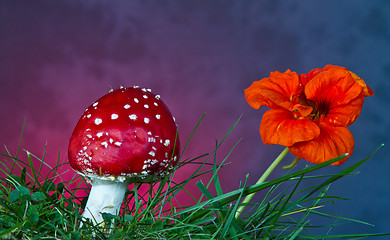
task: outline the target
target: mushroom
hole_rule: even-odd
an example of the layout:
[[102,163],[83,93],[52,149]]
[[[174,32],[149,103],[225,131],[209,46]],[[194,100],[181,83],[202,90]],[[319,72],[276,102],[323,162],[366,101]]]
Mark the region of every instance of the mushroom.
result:
[[137,86],[127,88],[122,87],[103,96],[86,109],[77,124],[70,139],[68,151],[69,163],[76,172],[90,179],[91,183],[91,189],[85,209],[82,216],[93,221],[93,225],[103,222],[102,212],[118,215],[128,184],[145,182],[149,183],[157,181],[166,175],[176,165],[179,155],[179,143],[176,123],[166,105],[161,101],[160,96],[152,93],[150,89],[141,89]]

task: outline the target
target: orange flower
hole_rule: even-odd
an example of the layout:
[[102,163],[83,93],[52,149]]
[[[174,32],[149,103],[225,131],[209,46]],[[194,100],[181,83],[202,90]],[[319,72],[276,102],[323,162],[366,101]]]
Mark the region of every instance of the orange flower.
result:
[[[263,116],[260,126],[260,134],[264,144],[278,144],[289,147],[289,151],[296,156],[317,164],[331,159],[346,153],[352,154],[354,146],[354,140],[351,133],[347,128],[359,117],[365,97],[375,94],[360,77],[343,67],[328,65],[321,69],[314,69],[307,74],[298,74],[289,70],[284,73],[278,72],[272,72],[269,78],[265,78],[255,82],[245,91],[245,97],[250,106],[257,109],[261,106],[271,107]],[[340,165],[349,158],[347,157],[333,164]]]

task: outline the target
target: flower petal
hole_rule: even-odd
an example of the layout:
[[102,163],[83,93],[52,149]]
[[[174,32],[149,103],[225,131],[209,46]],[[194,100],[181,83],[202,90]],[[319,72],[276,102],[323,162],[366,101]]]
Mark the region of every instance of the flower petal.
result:
[[307,74],[300,74],[300,80],[304,87],[307,83],[307,82],[314,78],[316,75],[324,71],[326,71],[332,69],[338,69],[347,70],[347,68],[339,66],[327,64],[324,68],[317,68],[313,69]]
[[309,106],[299,105],[301,104],[296,104],[295,106],[294,104],[293,111],[298,111],[302,117],[307,117],[313,110],[313,108]]
[[364,99],[363,92],[361,95],[352,100],[347,104],[339,105],[338,106],[330,105],[330,108],[326,116],[323,120],[325,122],[329,124],[334,126],[347,127],[351,125],[359,116],[363,105]]
[[352,72],[350,72],[350,73],[353,78],[358,84],[362,86],[364,94],[365,97],[369,96],[373,96],[374,95],[374,91],[367,85],[366,84],[363,79],[362,79],[354,73]]
[[322,70],[321,68],[314,68],[316,69],[312,69],[307,75],[307,82],[311,80],[313,78],[319,73],[323,71]]
[[322,71],[326,71],[330,69],[334,69],[347,70],[347,68],[345,67],[334,65],[329,64],[325,66],[322,70]]
[[279,144],[285,146],[291,146],[296,143],[299,142],[311,140],[315,138],[320,134],[320,130],[318,126],[314,123],[306,118],[302,118],[296,119],[293,112],[288,111],[282,108],[277,109],[271,109],[264,113],[261,123],[260,128],[260,134],[264,143],[267,144]]
[[309,81],[308,74],[306,73],[302,73],[304,74],[299,74],[299,78],[300,84],[304,87],[307,83]]
[[343,127],[336,127],[324,124],[320,126],[320,135],[313,140],[304,142],[300,142],[295,144],[289,148],[290,152],[294,155],[315,164],[321,163],[339,156],[343,154],[349,153],[349,155],[341,160],[332,165],[340,165],[344,163],[348,158],[352,154],[354,146],[354,139],[352,134],[347,128]]
[[323,71],[319,73],[311,80],[307,83],[305,90],[306,98],[314,101],[320,112],[326,116],[326,121],[335,126],[341,126],[346,127],[353,123],[360,114],[364,97],[362,94],[363,88],[357,83],[346,69],[340,67],[336,68],[332,68],[326,71]]
[[[319,68],[311,70],[309,74],[307,74],[306,78],[307,78],[306,82],[310,80],[319,73],[323,71],[326,71],[331,69],[335,69],[348,70],[347,68],[339,66],[333,65],[326,65],[323,69],[319,69]],[[357,83],[363,87],[364,95],[365,97],[369,96],[373,96],[374,94],[373,90],[368,86],[366,84],[363,79],[362,79],[354,73],[350,71],[349,72],[353,78]]]
[[277,71],[271,73],[269,78],[265,78],[258,81],[253,82],[251,86],[245,90],[245,97],[250,106],[256,109],[260,108],[260,106],[267,106],[271,108],[283,107],[287,109],[292,110],[294,105],[292,102],[293,97],[298,91],[299,83],[299,79],[297,73],[287,70],[284,74]]

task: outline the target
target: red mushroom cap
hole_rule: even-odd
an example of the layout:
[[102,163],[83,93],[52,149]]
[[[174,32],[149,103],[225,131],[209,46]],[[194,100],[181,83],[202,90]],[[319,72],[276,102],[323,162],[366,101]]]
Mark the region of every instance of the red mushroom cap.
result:
[[71,137],[68,150],[69,162],[73,169],[84,175],[105,178],[119,177],[122,181],[126,177],[136,178],[136,181],[154,181],[158,177],[163,176],[177,164],[179,153],[179,142],[177,134],[177,126],[170,112],[166,106],[160,99],[159,95],[155,95],[148,89],[141,89],[137,87],[123,88],[113,91],[99,99],[86,109],[76,126]]

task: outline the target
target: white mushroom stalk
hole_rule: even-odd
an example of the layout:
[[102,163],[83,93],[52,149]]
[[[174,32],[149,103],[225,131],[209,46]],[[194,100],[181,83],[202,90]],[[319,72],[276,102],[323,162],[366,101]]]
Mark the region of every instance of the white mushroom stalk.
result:
[[137,87],[117,89],[100,98],[87,108],[77,124],[70,139],[68,151],[69,162],[72,168],[79,173],[91,179],[92,187],[83,215],[86,219],[90,219],[96,226],[104,221],[102,213],[118,214],[129,183],[150,182],[156,181],[167,174],[177,164],[179,153],[179,139],[177,139],[177,126],[173,117],[167,107],[161,100],[159,95],[155,95],[148,89],[141,89]]
[[91,190],[83,213],[83,217],[87,218],[92,220],[94,225],[102,223],[104,219],[103,218],[102,213],[108,213],[114,215],[118,215],[127,189],[128,183],[125,181],[122,182],[96,178],[91,178]]

